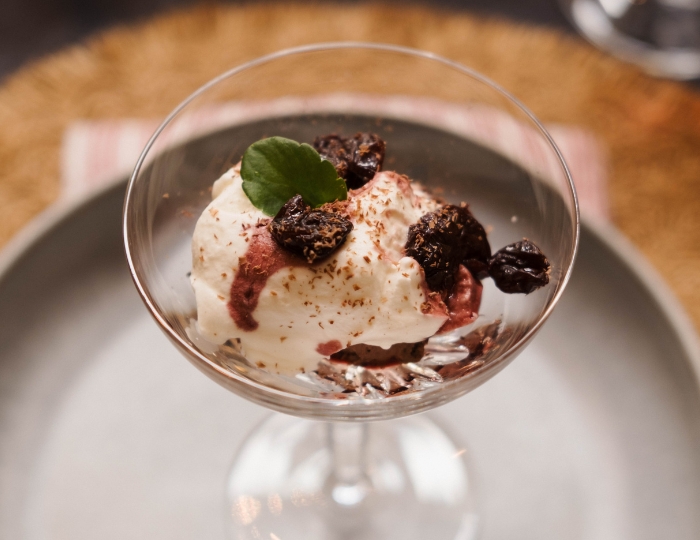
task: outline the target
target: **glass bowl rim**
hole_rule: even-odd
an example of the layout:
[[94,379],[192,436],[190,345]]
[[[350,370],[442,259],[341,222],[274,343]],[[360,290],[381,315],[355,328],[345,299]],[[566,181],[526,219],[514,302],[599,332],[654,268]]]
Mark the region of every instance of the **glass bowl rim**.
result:
[[[215,77],[197,89],[180,103],[163,121],[150,138],[140,155],[128,182],[122,216],[122,229],[126,257],[131,277],[142,300],[162,331],[192,359],[196,360],[225,379],[230,379],[234,384],[241,384],[253,391],[294,401],[350,408],[389,401],[393,403],[414,400],[418,395],[424,396],[469,380],[476,375],[493,371],[530,341],[550,315],[560,298],[571,276],[580,241],[580,215],[578,198],[571,174],[561,152],[549,133],[533,113],[513,95],[492,80],[471,68],[437,54],[414,48],[390,44],[349,41],[319,43],[287,48],[254,59],[239,65]],[[553,150],[565,175],[574,210],[574,236],[572,253],[570,261],[557,285],[557,289],[539,319],[499,358],[468,375],[427,388],[381,399],[343,400],[302,395],[268,386],[232,372],[210,360],[174,330],[156,306],[137,271],[130,245],[129,217],[134,187],[145,159],[159,135],[181,111],[197,98],[219,83],[245,70],[296,54],[345,49],[361,49],[397,53],[437,62],[452,68],[493,89],[513,104],[528,117]]]

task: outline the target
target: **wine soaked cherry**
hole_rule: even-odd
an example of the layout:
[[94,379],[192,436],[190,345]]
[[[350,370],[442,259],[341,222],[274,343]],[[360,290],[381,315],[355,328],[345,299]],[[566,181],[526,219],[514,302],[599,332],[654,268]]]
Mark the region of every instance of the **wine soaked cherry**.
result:
[[352,222],[341,214],[322,208],[312,209],[304,203],[301,195],[297,195],[288,200],[268,226],[272,237],[280,247],[304,258],[310,263],[325,258],[339,248],[345,241],[353,226]]

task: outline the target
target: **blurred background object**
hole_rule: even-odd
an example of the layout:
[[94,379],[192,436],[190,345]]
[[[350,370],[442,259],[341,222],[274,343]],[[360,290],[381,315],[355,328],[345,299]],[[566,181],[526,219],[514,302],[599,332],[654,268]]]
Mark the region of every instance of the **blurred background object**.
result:
[[[157,13],[180,7],[214,3],[197,0],[0,0],[0,9],[3,15],[0,19],[0,79],[24,63],[64,46],[74,43],[110,26],[142,20]],[[421,0],[407,3],[456,10],[468,10],[473,12],[510,18],[522,21],[543,24],[571,31],[571,27],[557,4],[557,0]],[[239,0],[233,0],[222,4],[258,4],[261,2],[243,2]],[[337,2],[350,5],[360,3],[352,0]]]
[[561,0],[561,4],[573,23],[584,36],[594,44],[623,59],[637,64],[652,74],[680,79],[692,79],[700,77],[700,0]]

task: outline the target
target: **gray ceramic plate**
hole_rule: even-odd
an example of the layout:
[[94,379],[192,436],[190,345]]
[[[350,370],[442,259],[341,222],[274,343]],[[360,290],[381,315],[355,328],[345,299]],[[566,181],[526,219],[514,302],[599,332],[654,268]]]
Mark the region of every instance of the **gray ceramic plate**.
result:
[[[81,204],[52,210],[19,235],[0,257],[0,540],[223,539],[223,492],[225,475],[238,442],[267,412],[216,386],[188,364],[161,334],[139,300],[127,272],[121,247],[120,218],[124,185],[118,185]],[[697,375],[700,370],[700,355],[694,331],[662,281],[615,231],[584,225],[577,269],[560,305],[531,346],[506,370],[485,386],[433,413],[467,441],[477,473],[483,508],[483,539],[696,540],[700,535],[700,404]]]

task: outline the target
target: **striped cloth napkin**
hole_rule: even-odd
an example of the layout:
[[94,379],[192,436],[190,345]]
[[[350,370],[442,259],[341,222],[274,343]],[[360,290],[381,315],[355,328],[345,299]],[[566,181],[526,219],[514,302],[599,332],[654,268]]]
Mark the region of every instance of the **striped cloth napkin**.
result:
[[[384,97],[336,94],[312,99],[288,98],[262,102],[237,102],[205,107],[181,117],[174,128],[162,133],[161,138],[170,139],[165,146],[229,126],[266,117],[296,113],[343,111],[347,112],[360,111],[365,114],[375,113],[385,118],[408,118],[457,133],[489,146],[526,167],[543,171],[550,167],[559,167],[558,163],[542,151],[541,139],[532,128],[495,109],[484,107],[469,107],[413,97]],[[161,122],[153,119],[111,119],[107,120],[81,120],[73,122],[65,131],[62,145],[61,196],[63,200],[83,197],[121,180],[131,172],[142,150]],[[558,146],[568,165],[575,182],[582,214],[590,219],[604,221],[610,219],[607,191],[607,172],[605,152],[593,134],[575,126],[548,124],[546,128]]]

